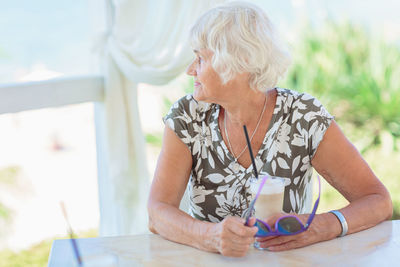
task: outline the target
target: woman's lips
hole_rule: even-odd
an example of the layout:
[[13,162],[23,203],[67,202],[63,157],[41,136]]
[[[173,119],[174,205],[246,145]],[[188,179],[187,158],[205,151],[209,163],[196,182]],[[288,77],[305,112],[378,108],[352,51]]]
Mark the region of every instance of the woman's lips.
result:
[[194,82],[194,86],[197,87],[201,85],[202,84],[198,82]]

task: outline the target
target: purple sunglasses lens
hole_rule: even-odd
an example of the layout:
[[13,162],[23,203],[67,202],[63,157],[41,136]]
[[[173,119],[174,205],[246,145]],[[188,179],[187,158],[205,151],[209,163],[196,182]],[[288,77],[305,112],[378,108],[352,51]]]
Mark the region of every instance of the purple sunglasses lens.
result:
[[257,219],[255,225],[256,226],[258,227],[258,232],[256,233],[256,237],[262,237],[269,236],[271,233],[271,229],[262,221]]
[[281,218],[277,223],[278,232],[285,234],[296,233],[304,229],[302,225],[297,218],[293,217],[283,217],[285,218]]
[[290,235],[299,233],[305,230],[305,229],[301,222],[295,217],[291,216],[286,216],[288,217],[283,217],[278,220],[276,224],[276,228],[273,232],[268,225],[264,222],[260,220],[257,219],[256,222],[255,226],[257,226],[259,230],[256,234],[256,237],[264,237],[274,235]]

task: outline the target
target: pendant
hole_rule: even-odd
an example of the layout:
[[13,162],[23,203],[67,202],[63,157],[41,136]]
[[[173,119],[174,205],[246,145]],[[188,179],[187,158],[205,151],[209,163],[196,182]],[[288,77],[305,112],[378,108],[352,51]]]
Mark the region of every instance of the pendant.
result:
[[234,172],[238,172],[240,167],[238,161],[237,163],[237,159],[235,159],[235,161],[233,165],[233,170]]

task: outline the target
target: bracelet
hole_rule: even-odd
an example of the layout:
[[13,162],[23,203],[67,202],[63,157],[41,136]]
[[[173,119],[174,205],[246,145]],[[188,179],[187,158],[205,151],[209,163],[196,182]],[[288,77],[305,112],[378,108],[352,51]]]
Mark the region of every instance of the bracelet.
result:
[[341,212],[337,210],[333,210],[328,212],[334,214],[341,224],[342,230],[341,234],[337,237],[341,237],[346,235],[348,230],[348,227],[347,222],[345,218]]

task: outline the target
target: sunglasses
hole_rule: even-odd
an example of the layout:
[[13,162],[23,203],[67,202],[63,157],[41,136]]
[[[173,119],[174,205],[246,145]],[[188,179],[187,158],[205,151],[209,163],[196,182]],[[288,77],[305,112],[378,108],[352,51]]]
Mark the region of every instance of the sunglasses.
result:
[[[298,234],[307,230],[314,218],[319,204],[321,187],[319,175],[317,175],[319,187],[319,192],[318,197],[314,205],[312,212],[309,217],[305,225],[301,221],[297,216],[293,215],[289,215],[283,216],[278,219],[275,224],[275,230],[272,230],[271,226],[267,223],[257,218],[255,224],[258,228],[258,231],[255,236],[258,237],[276,236],[283,235],[294,235]],[[255,197],[248,208],[243,215],[246,220],[245,226],[248,226],[249,219],[254,212],[254,206],[257,199],[266,181],[270,176],[266,175],[261,178],[262,180],[260,184],[259,188]]]

